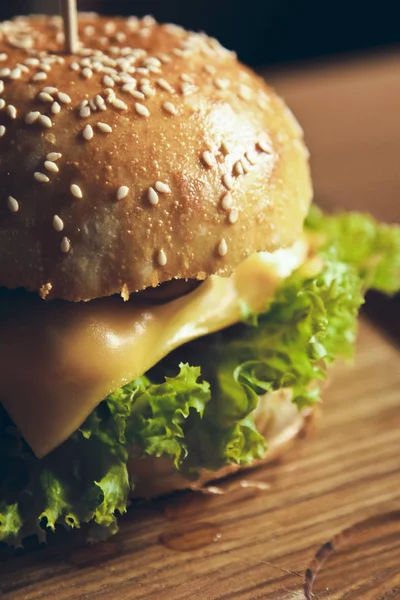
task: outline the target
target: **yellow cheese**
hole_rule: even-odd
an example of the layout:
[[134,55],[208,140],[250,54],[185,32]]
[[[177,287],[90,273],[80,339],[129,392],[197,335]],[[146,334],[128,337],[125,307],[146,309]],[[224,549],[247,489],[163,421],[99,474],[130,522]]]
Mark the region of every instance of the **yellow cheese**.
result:
[[188,341],[229,326],[240,320],[243,303],[247,304],[252,311],[259,312],[264,308],[281,280],[304,261],[307,250],[305,242],[300,242],[291,248],[273,253],[257,253],[245,260],[230,277],[211,276],[191,293],[162,305],[139,305],[133,300],[124,303],[120,297],[105,298],[85,303],[69,303],[60,301],[44,302],[24,293],[17,303],[13,293],[7,291],[0,315],[0,400],[26,440],[38,457],[42,457],[69,437],[101,401],[111,392],[141,375],[174,349]]

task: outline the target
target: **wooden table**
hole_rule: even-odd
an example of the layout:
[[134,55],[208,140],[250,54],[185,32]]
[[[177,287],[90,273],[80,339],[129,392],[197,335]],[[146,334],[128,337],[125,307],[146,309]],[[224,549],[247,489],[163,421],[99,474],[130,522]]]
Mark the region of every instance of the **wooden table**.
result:
[[400,174],[399,170],[400,142],[400,52],[389,51],[306,66],[299,69],[265,73],[268,80],[286,100],[302,125],[311,154],[311,162],[316,199],[322,206],[369,211],[379,219],[400,223]]
[[[323,417],[311,439],[301,441],[284,460],[246,475],[246,481],[265,488],[242,486],[239,479],[224,482],[221,487],[225,494],[213,496],[187,493],[138,507],[122,519],[120,533],[108,542],[92,548],[84,547],[82,533],[57,535],[47,548],[36,549],[16,557],[4,552],[0,566],[0,597],[12,600],[154,600],[161,598],[172,600],[303,600],[313,597],[322,600],[393,600],[400,597],[400,352],[388,338],[368,322],[362,320],[354,369],[337,364],[324,397]],[[273,74],[271,78],[292,106],[305,127],[312,152],[317,198],[324,204],[368,209],[385,218],[399,221],[400,175],[399,165],[400,121],[398,117],[398,99],[400,95],[399,59],[391,55],[370,60],[310,68],[295,73]]]

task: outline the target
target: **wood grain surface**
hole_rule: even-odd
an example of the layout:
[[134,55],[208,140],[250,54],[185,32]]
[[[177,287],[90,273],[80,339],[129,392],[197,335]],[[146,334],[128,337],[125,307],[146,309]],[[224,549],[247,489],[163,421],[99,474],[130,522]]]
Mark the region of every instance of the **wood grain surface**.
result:
[[[221,495],[180,494],[145,505],[139,505],[121,520],[120,532],[111,540],[94,547],[84,546],[85,532],[57,533],[47,547],[31,548],[15,557],[10,551],[0,552],[0,597],[12,600],[155,600],[162,597],[168,600],[311,600],[392,600],[400,598],[400,353],[390,340],[367,321],[361,323],[355,367],[336,365],[324,395],[323,413],[312,436],[299,442],[284,460],[245,475],[245,480],[236,478],[218,484]],[[399,221],[400,171],[395,153],[400,144],[398,101],[400,96],[399,59],[395,55],[272,75],[273,82],[287,98],[304,126],[312,153],[317,195],[324,204],[367,209],[384,218]]]
[[83,533],[55,535],[47,548],[34,549],[16,558],[4,552],[0,564],[0,596],[12,600],[98,600],[155,600],[160,597],[171,600],[275,599],[282,600],[310,598],[336,600],[378,600],[400,598],[400,352],[368,323],[362,322],[354,368],[336,365],[324,397],[323,416],[310,440],[302,440],[284,460],[245,475],[247,482],[262,482],[267,489],[241,487],[239,478],[218,484],[224,495],[206,496],[196,493],[183,493],[146,505],[138,506],[122,519],[120,532],[108,542],[92,547],[85,547]]

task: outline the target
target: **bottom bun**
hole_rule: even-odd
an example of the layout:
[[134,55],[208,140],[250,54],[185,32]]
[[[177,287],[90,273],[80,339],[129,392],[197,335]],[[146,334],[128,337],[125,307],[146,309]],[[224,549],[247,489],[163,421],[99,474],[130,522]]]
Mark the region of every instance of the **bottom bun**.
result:
[[222,478],[242,470],[246,470],[275,460],[288,450],[304,430],[308,428],[312,420],[312,413],[311,409],[301,411],[291,402],[292,392],[289,388],[259,396],[259,401],[255,414],[255,421],[258,430],[264,437],[268,446],[264,457],[242,466],[235,464],[228,465],[216,471],[199,470],[196,480],[190,480],[186,478],[176,470],[171,460],[166,458],[145,457],[138,459],[133,452],[127,468],[135,481],[135,488],[131,497],[148,499],[168,494],[178,490],[190,489],[195,490],[200,488],[210,481]]

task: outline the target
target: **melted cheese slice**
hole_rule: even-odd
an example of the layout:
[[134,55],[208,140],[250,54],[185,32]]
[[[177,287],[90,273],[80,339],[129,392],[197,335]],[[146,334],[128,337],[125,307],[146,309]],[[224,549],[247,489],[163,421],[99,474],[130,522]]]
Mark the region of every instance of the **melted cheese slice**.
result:
[[139,305],[133,300],[124,303],[120,297],[104,298],[86,303],[46,302],[24,293],[18,302],[12,292],[5,293],[5,304],[0,311],[0,400],[22,434],[37,456],[42,457],[60,444],[73,433],[100,402],[111,392],[141,375],[174,349],[186,342],[232,325],[240,320],[243,302],[254,312],[262,311],[282,280],[304,262],[307,250],[305,242],[298,242],[294,247],[272,253],[260,253],[252,255],[241,264],[230,277],[212,276],[190,293],[163,305]]

